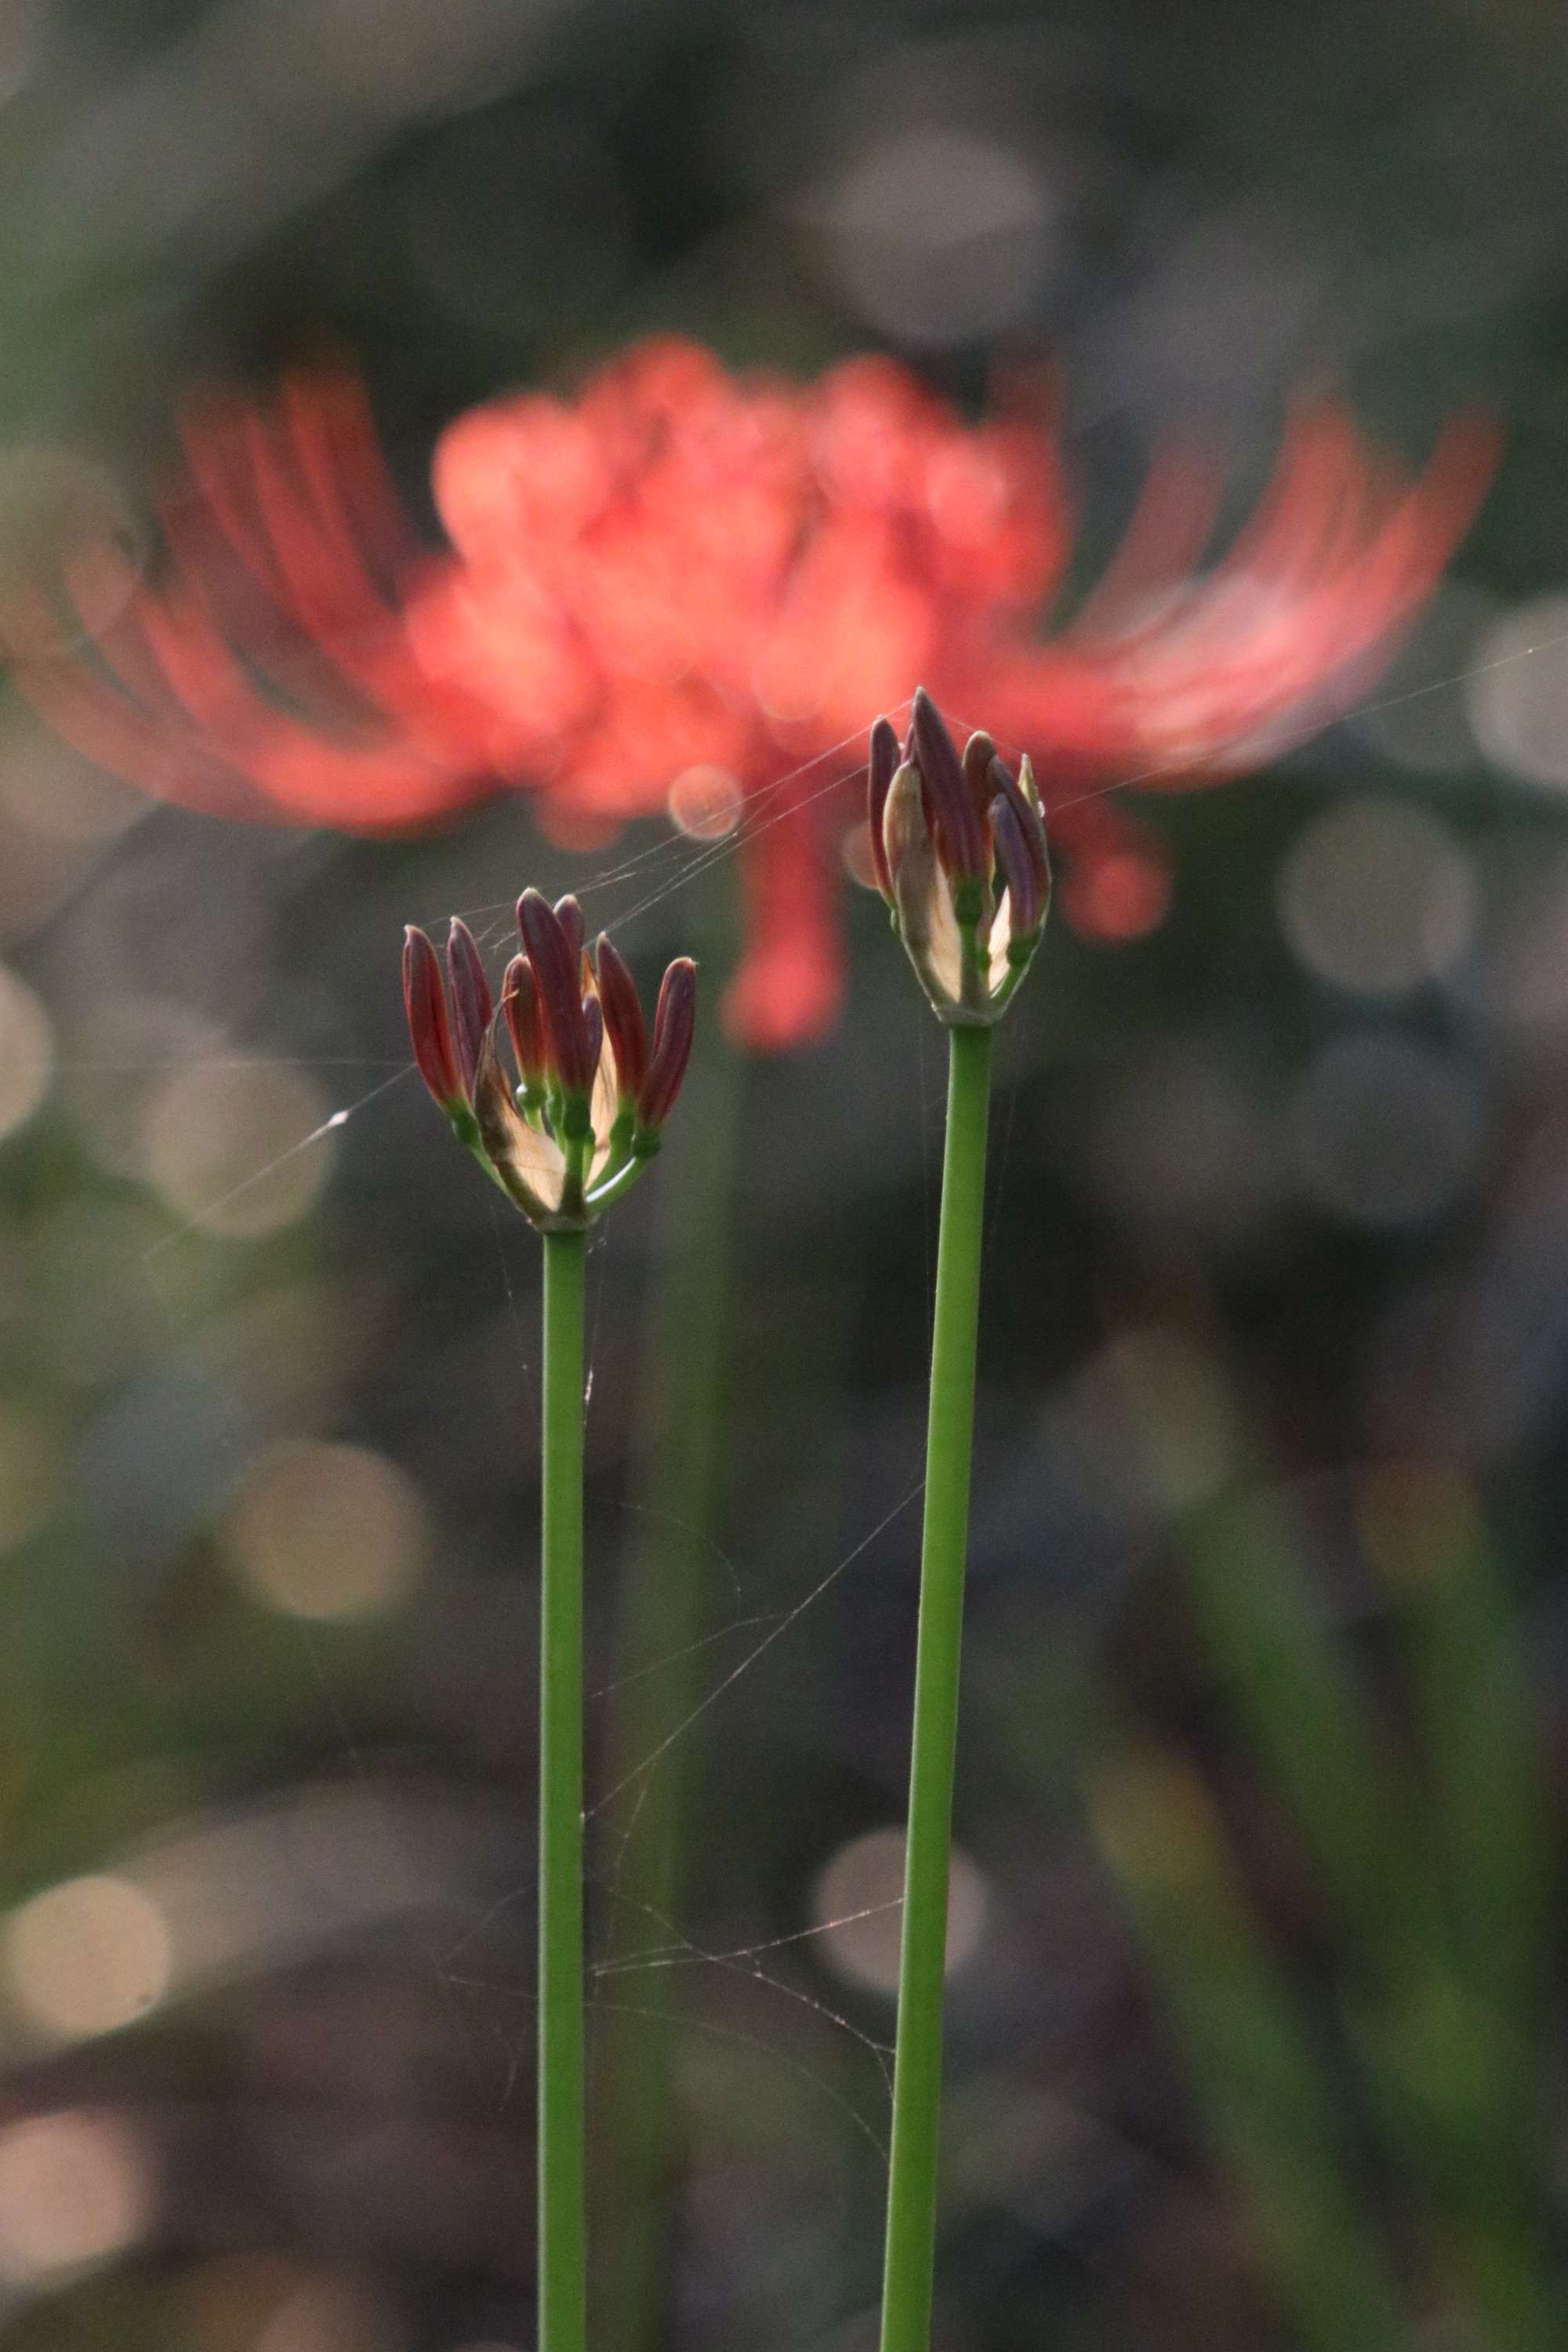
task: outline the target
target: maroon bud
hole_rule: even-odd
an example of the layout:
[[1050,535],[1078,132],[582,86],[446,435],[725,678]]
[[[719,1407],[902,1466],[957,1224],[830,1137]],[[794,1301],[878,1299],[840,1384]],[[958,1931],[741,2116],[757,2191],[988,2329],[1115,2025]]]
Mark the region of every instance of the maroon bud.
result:
[[696,1002],[696,968],[689,957],[672,961],[664,976],[655,1017],[653,1046],[647,1075],[637,1103],[639,1124],[657,1130],[666,1120],[679,1091],[692,1046]]
[[971,735],[965,746],[961,763],[974,806],[988,816],[989,803],[998,787],[989,780],[989,771],[997,755],[994,740],[986,731],[978,730]]
[[591,1055],[580,994],[580,948],[574,948],[556,914],[538,891],[529,888],[518,901],[518,920],[535,977],[549,1047],[551,1066],[565,1093],[586,1096],[592,1087],[596,1058]]
[[549,1074],[549,1052],[539,994],[531,965],[526,956],[520,954],[510,962],[503,981],[501,1004],[510,1038],[519,1074],[526,1089],[538,1089]]
[[636,1098],[641,1092],[647,1070],[648,1046],[646,1023],[639,994],[630,971],[607,935],[601,934],[595,947],[595,964],[605,1025],[609,1036],[616,1066],[617,1092],[624,1098]]
[[1002,796],[1015,817],[1036,870],[1037,885],[1043,905],[1050,887],[1049,858],[1044,825],[1035,802],[1012,775],[998,757],[990,761],[988,779],[991,794]]
[[597,1073],[603,1047],[605,1026],[602,1004],[598,996],[591,992],[582,997],[582,1014],[587,1039],[591,1068]]
[[878,887],[889,905],[893,903],[893,891],[883,837],[883,819],[889,790],[900,761],[898,738],[889,719],[879,717],[871,730],[868,776],[870,854]]
[[439,963],[433,943],[418,927],[407,926],[403,961],[403,982],[407,1023],[416,1066],[434,1098],[447,1111],[468,1099],[455,1053]]
[[472,1100],[475,1076],[481,1045],[494,1010],[490,992],[478,948],[468,927],[458,918],[452,919],[446,959],[450,983],[454,1038],[464,1081],[464,1093]]
[[580,963],[583,954],[584,937],[584,924],[580,905],[574,896],[567,895],[557,900],[553,911],[575,960]]
[[1016,938],[1034,933],[1043,915],[1043,896],[1029,844],[1010,801],[999,793],[991,803],[990,821],[994,833],[997,864],[1007,888],[1011,934]]
[[942,862],[951,877],[984,878],[989,863],[984,821],[951,737],[933,702],[922,688],[916,690],[913,705],[912,730],[917,762],[929,799]]

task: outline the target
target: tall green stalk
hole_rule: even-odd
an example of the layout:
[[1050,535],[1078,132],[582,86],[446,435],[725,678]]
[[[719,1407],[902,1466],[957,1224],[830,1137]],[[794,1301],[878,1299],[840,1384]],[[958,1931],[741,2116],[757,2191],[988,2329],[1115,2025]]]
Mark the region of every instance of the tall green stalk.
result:
[[538,2352],[584,2352],[585,2277],[583,1817],[583,1503],[585,1234],[558,1231],[543,1235],[542,1496],[540,1724],[538,2043]]
[[950,1034],[950,1066],[930,1396],[921,1568],[880,2352],[929,2352],[933,2283],[951,1825],[967,1540],[993,1027],[1008,1008],[1038,948],[1049,900],[1049,868],[1042,812],[1026,757],[1013,775],[984,732],[972,734],[961,757],[929,695],[917,688],[903,747],[886,717],[870,730],[867,814],[873,867],[900,941],[926,998]]
[[928,2352],[932,2301],[950,1846],[969,1507],[991,1055],[989,1027],[950,1029],[950,1067],[931,1378],[921,1586],[880,2352]]
[[531,888],[517,901],[522,950],[506,968],[498,1008],[476,941],[460,919],[453,919],[444,970],[431,940],[416,926],[406,928],[403,963],[405,1004],[416,1064],[458,1140],[541,1235],[543,1250],[537,2155],[538,2352],[585,2352],[583,1559],[584,1242],[591,1223],[636,1183],[657,1154],[689,1059],[695,1024],[696,966],[678,957],[664,973],[651,1034],[633,975],[605,934],[586,956],[581,908],[573,898],[551,905]]

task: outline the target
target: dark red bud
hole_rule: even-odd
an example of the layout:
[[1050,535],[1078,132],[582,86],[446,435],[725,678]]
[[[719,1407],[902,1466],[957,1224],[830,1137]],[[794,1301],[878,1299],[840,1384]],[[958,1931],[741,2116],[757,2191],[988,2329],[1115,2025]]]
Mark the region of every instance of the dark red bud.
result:
[[564,1092],[584,1096],[591,1090],[595,1065],[583,1015],[580,990],[580,947],[574,947],[556,915],[540,893],[530,888],[518,901],[518,919],[536,981],[549,1046],[551,1066]]
[[993,801],[989,814],[994,839],[997,864],[1007,889],[1011,931],[1015,938],[1034,932],[1043,913],[1043,899],[1034,859],[1023,829],[1009,800],[1000,793]]
[[507,1023],[519,1074],[526,1088],[537,1088],[549,1075],[548,1044],[534,972],[527,957],[520,954],[508,966],[502,985],[501,1008]]
[[403,960],[403,982],[407,1024],[416,1066],[435,1100],[448,1110],[467,1098],[456,1055],[438,959],[430,940],[418,927],[407,926]]
[[450,982],[454,1037],[464,1081],[464,1092],[471,1099],[481,1045],[491,1019],[493,1008],[491,994],[478,947],[468,927],[458,918],[452,919],[446,958]]
[[893,904],[893,891],[883,837],[883,819],[888,794],[900,761],[898,739],[890,722],[884,717],[878,719],[871,730],[868,775],[868,802],[870,851],[878,887],[889,904]]
[[584,923],[580,905],[574,896],[565,895],[556,902],[553,911],[575,959],[580,963],[583,953],[584,939]]
[[1042,905],[1050,887],[1049,857],[1045,829],[1037,805],[998,757],[992,760],[989,769],[989,786],[993,795],[999,794],[1005,799],[1017,823],[1034,865]]
[[658,1129],[663,1125],[679,1094],[690,1053],[694,1032],[696,999],[696,969],[690,959],[681,958],[671,962],[663,978],[655,1018],[653,1045],[647,1076],[637,1101],[637,1118],[644,1128]]
[[617,1091],[621,1097],[634,1098],[640,1095],[649,1062],[647,1026],[640,997],[629,970],[607,936],[601,934],[595,948],[596,972],[605,1028],[609,1036],[616,1066]]
[[917,762],[929,799],[942,862],[951,877],[984,878],[989,862],[984,820],[949,732],[929,695],[921,688],[914,696],[912,727]]
[[971,735],[965,746],[961,764],[974,803],[982,812],[987,812],[997,786],[988,781],[990,766],[997,756],[994,740],[986,731],[979,730]]

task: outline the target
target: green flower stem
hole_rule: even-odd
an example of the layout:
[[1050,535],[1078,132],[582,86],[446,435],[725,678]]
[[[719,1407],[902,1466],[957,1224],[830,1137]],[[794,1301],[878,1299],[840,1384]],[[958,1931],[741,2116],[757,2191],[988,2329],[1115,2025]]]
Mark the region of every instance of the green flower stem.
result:
[[958,1026],[950,1031],[950,1070],[931,1378],[922,1552],[880,2352],[929,2352],[932,2297],[950,1846],[969,1503],[991,1056],[990,1029]]
[[585,1236],[578,1231],[543,1235],[542,1480],[538,2014],[538,2352],[584,2352],[585,2303],[583,1811],[583,1495]]

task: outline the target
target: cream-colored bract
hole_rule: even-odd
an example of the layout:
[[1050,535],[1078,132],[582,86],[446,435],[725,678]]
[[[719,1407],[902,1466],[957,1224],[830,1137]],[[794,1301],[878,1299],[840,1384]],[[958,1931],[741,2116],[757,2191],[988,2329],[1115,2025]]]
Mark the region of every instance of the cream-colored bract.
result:
[[[563,1219],[572,1173],[565,1150],[545,1124],[542,1110],[530,1115],[520,1109],[501,1061],[495,1024],[487,1034],[476,1076],[473,1108],[486,1152],[509,1192],[533,1223],[547,1231]],[[604,1034],[590,1103],[592,1141],[580,1171],[578,1189],[585,1200],[630,1153],[631,1105],[619,1084],[610,1037]],[[583,1223],[582,1212],[565,1208],[565,1222]]]
[[[1048,903],[1048,871],[1040,881],[1038,914],[1027,929],[1016,923],[1014,891],[995,868],[989,879],[954,882],[946,870],[927,817],[926,796],[919,766],[910,759],[900,765],[888,793],[882,818],[882,838],[898,929],[917,977],[938,1016],[947,1025],[989,1025],[1001,1017],[1037,948]],[[1038,819],[1039,803],[1029,761],[1023,759],[1016,786]],[[960,919],[960,892],[966,888],[976,903],[970,920]]]

